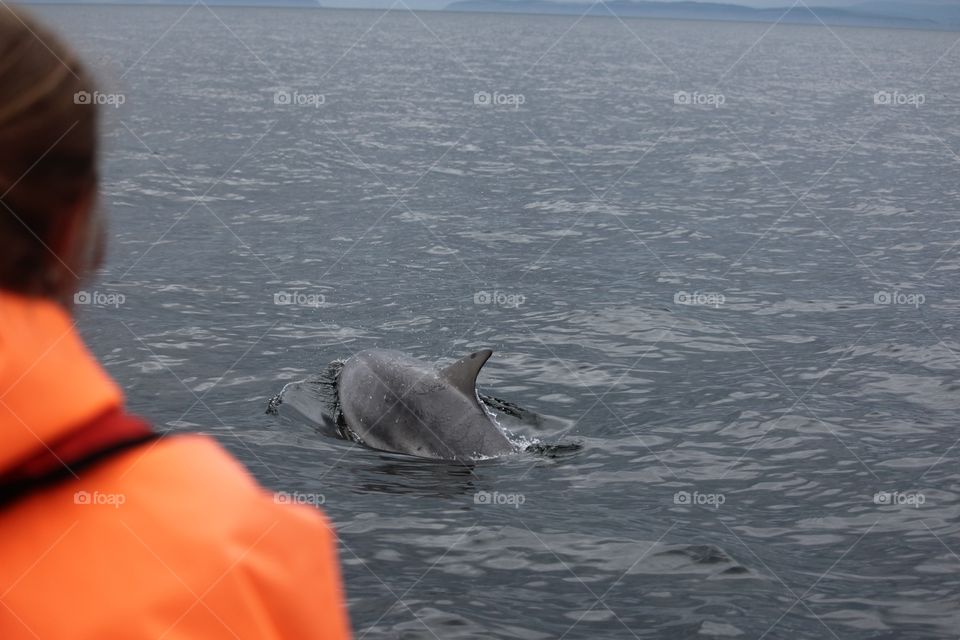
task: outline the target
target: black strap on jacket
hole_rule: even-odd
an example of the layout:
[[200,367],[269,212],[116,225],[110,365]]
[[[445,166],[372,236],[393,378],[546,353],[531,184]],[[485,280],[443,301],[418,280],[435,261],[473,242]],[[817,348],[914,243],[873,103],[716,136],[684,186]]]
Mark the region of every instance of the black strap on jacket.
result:
[[153,431],[147,422],[114,409],[73,431],[54,443],[45,443],[44,447],[9,470],[0,472],[0,510],[29,494],[77,478],[84,472],[123,453],[159,439],[163,436]]

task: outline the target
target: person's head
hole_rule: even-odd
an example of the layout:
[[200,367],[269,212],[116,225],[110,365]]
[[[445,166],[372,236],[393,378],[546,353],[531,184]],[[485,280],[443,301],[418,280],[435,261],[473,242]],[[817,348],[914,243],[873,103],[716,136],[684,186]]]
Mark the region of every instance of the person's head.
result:
[[75,56],[59,39],[22,12],[0,2],[0,290],[67,301],[91,269],[97,267],[102,256],[102,238],[95,212],[98,179],[97,158],[97,109],[89,97],[93,91],[92,81]]

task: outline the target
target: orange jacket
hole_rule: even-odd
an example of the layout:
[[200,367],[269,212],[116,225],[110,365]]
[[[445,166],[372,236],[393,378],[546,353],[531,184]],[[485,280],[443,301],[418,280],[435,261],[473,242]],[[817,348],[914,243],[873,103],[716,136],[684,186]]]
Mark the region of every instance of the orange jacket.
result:
[[[0,638],[81,639],[147,638],[164,640],[234,638],[346,639],[349,631],[336,555],[335,535],[322,514],[312,507],[278,504],[210,437],[186,435],[163,438],[122,452],[55,485],[28,494],[0,509]],[[21,464],[77,428],[122,405],[122,394],[83,346],[67,313],[51,303],[0,293],[0,474]]]

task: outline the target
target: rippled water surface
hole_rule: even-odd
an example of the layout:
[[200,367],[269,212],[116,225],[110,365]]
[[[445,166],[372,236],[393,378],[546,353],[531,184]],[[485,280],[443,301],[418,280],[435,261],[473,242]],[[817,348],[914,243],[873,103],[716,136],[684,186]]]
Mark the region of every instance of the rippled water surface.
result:
[[[336,526],[356,636],[376,638],[941,638],[956,637],[960,622],[960,533],[957,409],[960,137],[956,33],[658,21],[366,11],[194,8],[46,7],[41,13],[68,33],[124,105],[106,108],[105,205],[112,219],[110,261],[92,292],[124,295],[123,305],[80,307],[82,332],[129,394],[129,404],[167,430],[201,430],[215,435],[270,488],[320,499]],[[358,350],[377,345],[444,362],[483,346],[496,350],[480,378],[481,390],[554,418],[521,428],[523,437],[582,447],[555,457],[526,454],[465,467],[379,453],[319,433],[310,424],[263,412],[273,393]],[[719,104],[675,104],[675,92]],[[284,293],[322,305],[274,303]],[[888,92],[894,104],[874,104],[877,91]]]

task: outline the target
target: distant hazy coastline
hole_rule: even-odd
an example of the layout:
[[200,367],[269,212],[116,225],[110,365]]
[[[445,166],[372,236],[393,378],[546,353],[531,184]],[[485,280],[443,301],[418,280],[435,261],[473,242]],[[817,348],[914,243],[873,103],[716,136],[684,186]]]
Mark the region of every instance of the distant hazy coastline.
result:
[[456,0],[447,6],[447,10],[457,11],[605,16],[752,22],[802,24],[822,24],[845,26],[870,26],[930,29],[960,29],[960,8],[920,5],[909,5],[893,2],[872,2],[845,8],[818,7],[813,4],[806,6],[760,9],[740,5],[699,2],[664,2],[637,0],[608,0],[604,3],[582,2],[557,2],[553,0]]
[[[600,4],[589,0],[566,2],[554,0],[455,0],[441,9],[413,8],[418,11],[437,11],[589,16],[594,17],[613,17],[772,23],[941,30],[960,30],[960,5],[913,3],[902,1],[876,0],[841,8],[815,6],[767,8],[755,8],[741,5],[690,1],[669,2],[650,0],[607,0]],[[344,7],[333,4],[322,5],[318,0],[204,0],[204,4],[216,6],[292,7],[342,9],[379,9],[373,6]],[[194,0],[22,0],[25,4],[188,5],[194,4]],[[382,10],[392,6],[391,0],[384,0]],[[394,6],[392,10],[401,11],[406,8]]]

